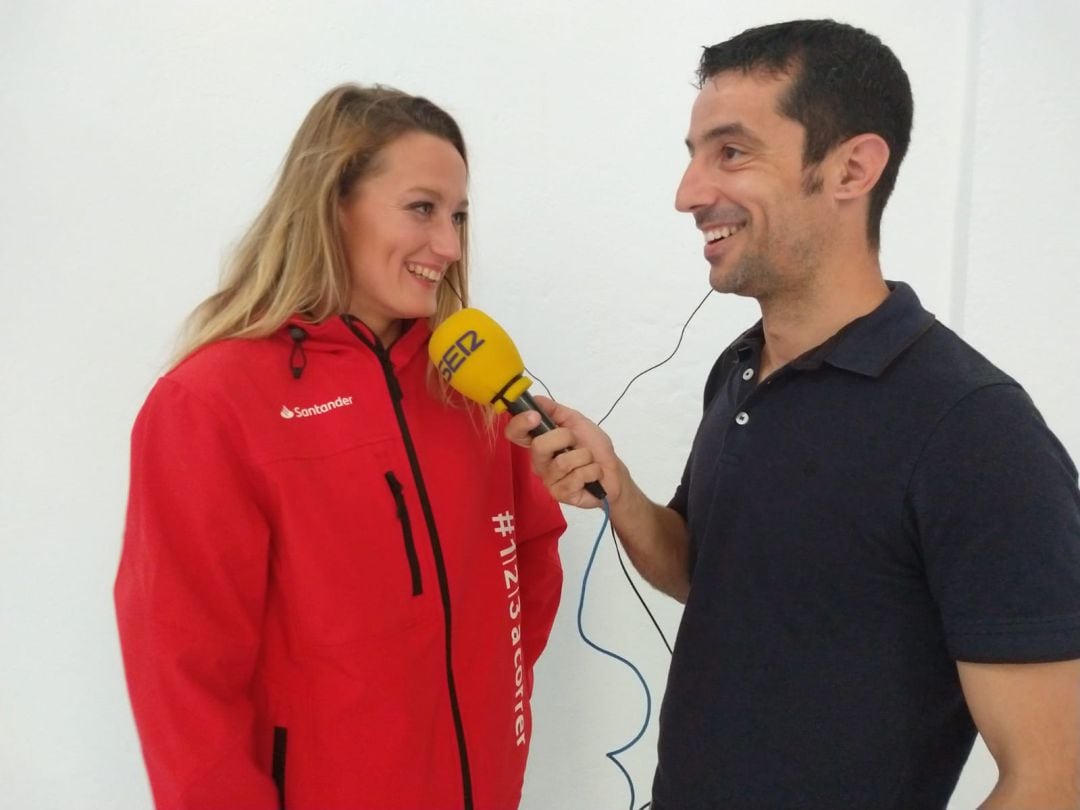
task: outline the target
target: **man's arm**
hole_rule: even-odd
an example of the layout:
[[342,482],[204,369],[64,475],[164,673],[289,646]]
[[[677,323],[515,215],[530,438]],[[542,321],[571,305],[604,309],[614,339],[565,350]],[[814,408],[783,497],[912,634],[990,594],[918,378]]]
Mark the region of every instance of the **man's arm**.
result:
[[539,423],[539,415],[530,411],[517,415],[508,422],[506,435],[513,443],[529,448],[533,469],[556,499],[565,504],[586,508],[598,507],[601,503],[583,488],[588,482],[599,481],[606,491],[613,525],[634,566],[651,585],[685,603],[689,589],[689,537],[685,519],[674,510],[654,503],[642,493],[615,452],[610,438],[597,426],[578,412],[543,397],[536,397],[537,401],[559,428],[534,438],[527,433]]
[[1037,808],[1041,810],[1080,809],[1080,659],[1053,663],[998,664],[957,663],[965,698],[975,723],[999,769],[998,784],[981,806],[981,810],[1002,810],[1016,808]]

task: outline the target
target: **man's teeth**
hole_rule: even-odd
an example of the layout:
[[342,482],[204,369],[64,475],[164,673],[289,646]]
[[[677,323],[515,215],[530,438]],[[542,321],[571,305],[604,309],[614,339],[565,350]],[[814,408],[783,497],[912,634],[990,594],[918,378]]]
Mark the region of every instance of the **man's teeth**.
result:
[[719,240],[728,238],[741,230],[745,226],[741,225],[725,226],[718,229],[708,230],[704,232],[705,242],[710,243]]
[[436,282],[440,280],[442,275],[440,272],[424,266],[412,263],[408,263],[406,266],[407,271],[412,274],[420,277],[426,280]]

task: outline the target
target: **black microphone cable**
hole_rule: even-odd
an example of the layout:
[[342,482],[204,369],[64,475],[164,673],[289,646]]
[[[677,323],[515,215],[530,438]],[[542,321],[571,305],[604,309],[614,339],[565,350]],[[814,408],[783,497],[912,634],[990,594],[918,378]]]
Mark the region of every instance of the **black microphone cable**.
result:
[[[599,426],[609,417],[619,403],[625,396],[634,382],[646,374],[661,367],[672,359],[680,348],[689,324],[714,291],[710,289],[690,313],[682,326],[675,346],[667,357],[633,376],[597,424]],[[660,637],[669,654],[673,652],[672,647],[650,608],[629,573],[622,555],[620,545],[613,525],[608,521],[612,540],[620,567],[625,578]],[[529,377],[537,382],[551,399],[555,399],[547,385],[526,366],[525,370]]]
[[[630,792],[630,810],[634,810],[635,794],[633,779],[617,757],[637,743],[646,731],[651,715],[651,694],[644,677],[638,668],[628,659],[600,646],[587,637],[583,629],[582,616],[588,579],[605,528],[610,527],[612,540],[620,567],[626,580],[651,621],[670,655],[672,648],[654,615],[633,580],[625,564],[614,528],[610,521],[610,509],[606,497],[602,501],[604,521],[593,547],[583,577],[577,615],[577,625],[579,634],[586,644],[600,653],[620,661],[631,668],[643,687],[646,698],[646,710],[644,722],[640,730],[630,742],[613,751],[607,752],[606,756],[616,765],[627,781]],[[670,361],[680,348],[690,322],[712,293],[711,288],[692,311],[682,326],[676,345],[666,358],[636,374],[630,380],[602,418],[597,422],[598,426],[608,418],[636,380]],[[551,399],[555,399],[547,385],[526,366],[525,372],[542,387]],[[650,801],[637,810],[647,810],[651,805]]]

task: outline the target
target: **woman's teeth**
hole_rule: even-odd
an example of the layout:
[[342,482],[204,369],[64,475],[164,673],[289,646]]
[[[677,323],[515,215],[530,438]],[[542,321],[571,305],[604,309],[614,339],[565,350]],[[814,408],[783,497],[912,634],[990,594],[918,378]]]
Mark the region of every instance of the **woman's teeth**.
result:
[[406,268],[409,273],[429,281],[437,282],[441,279],[442,273],[422,265],[411,263],[407,263]]

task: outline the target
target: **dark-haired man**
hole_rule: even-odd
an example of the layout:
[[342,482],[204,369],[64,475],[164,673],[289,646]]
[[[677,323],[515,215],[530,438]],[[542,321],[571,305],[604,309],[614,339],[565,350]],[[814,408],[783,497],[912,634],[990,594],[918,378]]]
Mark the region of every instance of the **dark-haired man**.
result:
[[1001,777],[984,808],[1080,808],[1080,498],[1075,467],[1022,388],[925,311],[909,286],[884,281],[878,259],[880,218],[908,144],[913,109],[908,78],[893,53],[872,34],[831,21],[796,21],[751,30],[704,51],[687,142],[691,156],[675,200],[703,232],[713,288],[756,298],[763,317],[720,355],[706,383],[704,414],[676,494],[666,507],[652,502],[638,489],[604,433],[574,410],[551,404],[557,430],[529,440],[536,414],[516,416],[507,430],[513,440],[532,447],[535,468],[558,499],[581,507],[598,505],[582,486],[598,478],[608,493],[613,522],[635,566],[650,583],[686,603],[661,715],[653,808],[941,808],[947,804],[978,729],[998,764]]

